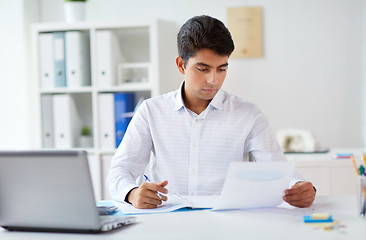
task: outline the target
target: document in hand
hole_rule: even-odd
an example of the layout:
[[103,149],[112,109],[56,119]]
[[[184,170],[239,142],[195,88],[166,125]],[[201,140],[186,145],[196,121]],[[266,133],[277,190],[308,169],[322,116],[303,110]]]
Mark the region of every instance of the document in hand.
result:
[[294,164],[287,162],[232,162],[229,167],[221,195],[216,204],[214,205],[213,210],[239,209],[252,208],[274,207],[279,205],[283,202],[282,198],[284,194],[285,189],[289,188],[290,182],[293,175]]

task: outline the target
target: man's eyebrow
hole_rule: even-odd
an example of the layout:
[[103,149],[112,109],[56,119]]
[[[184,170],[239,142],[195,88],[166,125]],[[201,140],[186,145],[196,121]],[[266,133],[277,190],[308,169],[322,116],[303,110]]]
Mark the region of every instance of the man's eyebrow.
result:
[[[209,65],[202,62],[198,62],[198,63],[195,64],[197,65],[202,66],[210,68],[211,68],[213,67]],[[223,64],[217,67],[219,68],[224,67],[226,67],[230,64],[226,63],[224,64]]]

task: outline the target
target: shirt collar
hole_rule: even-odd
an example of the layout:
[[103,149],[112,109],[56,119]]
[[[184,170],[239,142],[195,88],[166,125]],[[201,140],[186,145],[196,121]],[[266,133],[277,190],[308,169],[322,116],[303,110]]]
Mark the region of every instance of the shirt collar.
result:
[[175,104],[174,111],[176,111],[182,108],[183,106],[184,108],[184,104],[182,94],[183,89],[184,85],[184,81],[182,81],[182,82],[179,89],[178,88],[175,100]]
[[[219,90],[211,101],[209,105],[210,107],[210,105],[215,108],[220,110],[222,106],[224,99],[224,93],[222,89],[220,88]],[[182,93],[184,85],[184,81],[183,81],[180,86],[180,87],[177,91],[176,97],[175,100],[175,104],[174,111],[176,111],[180,109],[185,107],[182,95]]]
[[219,110],[220,110],[223,104],[224,98],[224,93],[222,89],[220,88],[219,90],[211,101],[209,105],[210,105]]

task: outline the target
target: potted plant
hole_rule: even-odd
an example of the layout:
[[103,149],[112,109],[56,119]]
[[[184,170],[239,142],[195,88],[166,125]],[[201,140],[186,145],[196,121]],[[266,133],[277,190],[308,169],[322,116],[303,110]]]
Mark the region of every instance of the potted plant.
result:
[[66,22],[72,22],[81,21],[85,19],[85,7],[87,0],[64,0],[64,8],[65,18]]
[[85,148],[87,148],[92,147],[93,143],[93,141],[90,127],[85,125],[83,126],[82,126],[81,130],[80,143],[80,147]]

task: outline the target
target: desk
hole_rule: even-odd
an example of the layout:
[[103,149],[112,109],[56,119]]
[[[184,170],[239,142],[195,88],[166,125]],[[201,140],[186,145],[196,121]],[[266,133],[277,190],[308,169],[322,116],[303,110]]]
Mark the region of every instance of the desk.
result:
[[[356,195],[342,195],[340,196],[319,196],[311,207],[303,209],[299,208],[278,208],[256,209],[236,211],[228,211],[214,212],[206,210],[204,211],[192,211],[145,215],[138,216],[136,223],[121,229],[112,232],[93,235],[89,234],[42,233],[16,232],[8,232],[0,227],[0,239],[5,240],[21,240],[25,239],[29,240],[58,239],[62,240],[87,239],[116,239],[120,240],[139,239],[143,240],[200,239],[200,240],[207,239],[213,240],[218,239],[248,239],[253,240],[258,239],[262,240],[267,239],[295,240],[334,239],[363,239],[366,234],[366,221],[358,217],[356,207]],[[329,212],[346,227],[342,232],[338,231],[326,231],[322,229],[316,229],[312,226],[304,225],[302,219],[303,215],[307,215],[315,212]]]

